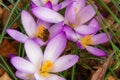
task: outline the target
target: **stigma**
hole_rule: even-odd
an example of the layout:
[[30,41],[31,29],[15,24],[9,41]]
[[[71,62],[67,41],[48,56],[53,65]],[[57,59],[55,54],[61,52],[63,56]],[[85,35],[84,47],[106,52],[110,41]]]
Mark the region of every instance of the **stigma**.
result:
[[46,77],[52,68],[54,64],[50,61],[48,59],[42,66],[40,71],[40,75],[44,77]]

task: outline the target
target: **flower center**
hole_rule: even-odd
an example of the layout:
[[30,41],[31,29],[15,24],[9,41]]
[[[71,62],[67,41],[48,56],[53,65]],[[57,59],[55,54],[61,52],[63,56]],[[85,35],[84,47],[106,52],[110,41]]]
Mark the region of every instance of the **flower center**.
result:
[[85,47],[85,46],[93,44],[92,37],[93,36],[89,35],[84,37],[80,40],[81,45]]
[[74,10],[77,14],[78,13],[79,9],[76,7],[75,6]]
[[43,75],[41,76],[46,77],[49,72],[53,66],[54,65],[51,61],[47,60],[42,66],[40,71],[40,75]]
[[52,2],[52,0],[46,0],[46,4],[48,1]]
[[47,41],[49,37],[49,33],[48,29],[47,29],[42,25],[41,25],[37,28],[36,33],[36,37],[41,39],[41,40],[45,42],[46,41]]
[[74,23],[75,24],[70,24],[71,28],[73,28],[77,27],[78,24]]

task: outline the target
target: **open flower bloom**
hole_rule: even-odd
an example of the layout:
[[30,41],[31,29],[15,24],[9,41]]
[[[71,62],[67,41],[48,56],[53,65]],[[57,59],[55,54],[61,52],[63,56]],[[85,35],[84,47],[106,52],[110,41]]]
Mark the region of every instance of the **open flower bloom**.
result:
[[86,35],[84,36],[78,35],[78,40],[76,42],[79,48],[81,49],[85,49],[90,53],[96,56],[103,57],[101,56],[106,56],[106,53],[102,50],[95,47],[92,47],[92,46],[100,44],[102,44],[109,41],[109,40],[106,34],[104,33],[98,33],[100,34]]
[[[77,32],[69,26],[65,25],[64,24],[64,29],[63,29],[66,34],[67,38],[72,41],[76,42],[78,39],[76,34],[78,34],[84,36],[86,34],[88,34],[88,32],[92,31],[91,32],[91,34],[96,34],[98,31],[99,29],[100,31],[100,26],[94,17],[89,23],[87,26],[88,27],[83,28],[85,27],[80,28],[81,34]],[[94,29],[94,31],[90,29],[90,30],[85,28],[90,28]],[[90,35],[90,34],[89,34],[89,35]]]
[[[23,26],[27,34],[27,35],[24,34],[16,30],[11,29],[7,29],[6,31],[11,37],[20,42],[24,43],[27,39],[31,39],[35,41],[41,45],[41,46],[46,44],[55,34],[59,33],[61,29],[57,30],[56,30],[54,28],[58,28],[56,27],[58,26],[62,26],[63,24],[63,22],[58,23],[53,25],[53,28],[51,26],[51,29],[50,27],[50,23],[45,22],[41,20],[38,20],[37,23],[35,22],[33,18],[27,11],[23,10],[21,14],[21,18]],[[54,30],[51,30],[53,29]]]
[[[59,57],[65,48],[66,46],[66,41],[67,43],[66,37],[64,33],[65,32],[62,32],[60,33],[49,41],[48,45],[47,45],[43,55],[41,48],[33,41],[31,40],[27,40],[25,43],[25,49],[28,59],[27,61],[26,59],[19,57],[12,57],[11,62],[16,69],[17,69],[17,73],[16,73],[18,77],[25,80],[27,79],[31,80],[29,76],[32,75],[32,80],[34,76],[35,80],[65,80],[65,79],[55,74],[57,73],[65,70],[71,67],[78,61],[79,57],[76,55],[66,55]],[[22,64],[22,68],[21,66]]]
[[66,24],[72,28],[78,33],[84,35],[91,34],[95,32],[96,30],[96,29],[90,26],[85,24],[87,22],[94,17],[96,13],[92,6],[93,5],[86,5],[86,0],[75,0],[74,2],[67,6],[65,14],[65,24]]
[[[87,35],[82,35],[76,32],[68,26],[64,26],[64,30],[68,39],[77,43],[78,47],[81,49],[87,49],[88,52],[96,56],[106,56],[106,53],[103,51],[97,48],[93,47],[92,46],[105,43],[106,42],[108,42],[108,38],[106,34],[104,33],[102,33],[96,34],[100,28],[100,27],[96,20],[94,19],[92,19],[90,23],[88,25],[92,28],[96,29],[94,32],[94,33]],[[87,31],[88,30],[83,30],[83,33],[86,33]]]
[[[46,7],[56,11],[60,10],[64,8],[72,2],[72,0],[64,0],[64,1],[62,1],[61,3],[59,3],[59,0],[32,0],[31,5],[32,8],[41,6]],[[59,4],[58,4],[59,3]]]

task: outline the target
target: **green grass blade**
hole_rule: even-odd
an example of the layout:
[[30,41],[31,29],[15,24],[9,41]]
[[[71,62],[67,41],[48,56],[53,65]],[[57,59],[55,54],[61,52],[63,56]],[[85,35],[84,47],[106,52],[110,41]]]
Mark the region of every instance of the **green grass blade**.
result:
[[[5,32],[6,30],[9,25],[10,20],[13,14],[16,9],[17,6],[20,1],[21,0],[18,0],[15,5],[11,11],[11,12],[7,20],[2,32],[1,36],[3,36],[5,35]],[[0,45],[1,45],[3,38],[4,37],[1,37],[0,40]]]

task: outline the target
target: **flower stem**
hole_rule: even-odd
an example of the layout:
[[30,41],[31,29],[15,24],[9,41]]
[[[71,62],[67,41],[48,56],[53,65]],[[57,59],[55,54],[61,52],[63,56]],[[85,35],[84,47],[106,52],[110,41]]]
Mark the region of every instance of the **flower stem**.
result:
[[72,69],[72,73],[71,80],[75,80],[74,77],[75,79],[75,75],[76,65],[74,65]]

